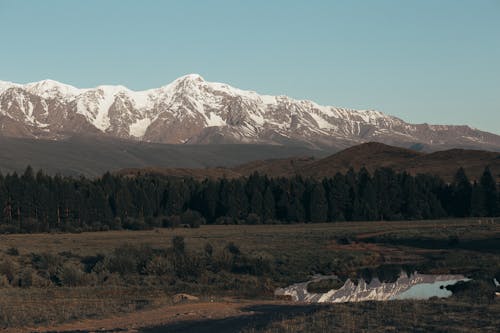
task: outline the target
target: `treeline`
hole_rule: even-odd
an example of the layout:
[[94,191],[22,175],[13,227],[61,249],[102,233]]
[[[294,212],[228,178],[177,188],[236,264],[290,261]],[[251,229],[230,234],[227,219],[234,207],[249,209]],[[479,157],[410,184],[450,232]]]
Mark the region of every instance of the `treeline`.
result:
[[135,177],[116,176],[108,173],[97,179],[49,176],[40,171],[35,174],[30,166],[22,175],[15,174],[0,175],[0,232],[42,232],[54,230],[73,231],[119,229],[142,229],[164,226],[188,225],[194,227],[204,224],[268,224],[283,223],[372,220],[433,219],[448,217],[497,216],[500,212],[499,190],[490,170],[486,168],[478,182],[470,182],[463,169],[459,169],[453,182],[449,184],[432,175],[411,175],[407,173],[398,173],[386,168],[380,169],[371,174],[364,168],[358,172],[352,171],[320,180],[297,178],[269,178],[256,173],[246,178],[209,180],[200,181],[153,175],[142,175]]

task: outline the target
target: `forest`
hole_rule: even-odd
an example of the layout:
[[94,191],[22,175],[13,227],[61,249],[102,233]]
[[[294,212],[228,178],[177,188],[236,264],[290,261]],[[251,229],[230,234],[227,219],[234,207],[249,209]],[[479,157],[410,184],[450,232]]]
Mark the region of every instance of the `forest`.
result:
[[352,221],[403,220],[432,219],[459,217],[499,216],[500,211],[500,197],[496,182],[488,167],[478,182],[470,182],[462,168],[457,171],[453,182],[447,183],[438,177],[426,174],[412,175],[405,172],[398,173],[384,167],[370,174],[364,167],[358,173],[351,169],[345,174],[338,173],[334,177],[321,180],[297,177],[291,178],[272,178],[256,173],[248,177],[233,179],[207,179],[203,181],[146,174],[133,177],[120,176],[108,173],[99,178],[49,176],[28,166],[22,175],[15,173],[0,176],[0,233],[24,233],[62,231],[72,232],[126,229],[138,230],[159,227],[197,227],[203,224],[273,224]]

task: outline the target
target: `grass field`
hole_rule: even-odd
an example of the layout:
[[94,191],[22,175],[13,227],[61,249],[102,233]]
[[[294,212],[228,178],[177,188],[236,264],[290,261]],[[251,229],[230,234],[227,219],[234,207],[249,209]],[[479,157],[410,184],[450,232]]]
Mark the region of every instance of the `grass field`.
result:
[[[243,298],[272,299],[274,288],[305,280],[315,273],[334,273],[344,276],[354,276],[360,268],[391,264],[410,264],[427,273],[460,273],[476,279],[475,294],[462,291],[462,295],[473,307],[476,303],[497,314],[498,307],[488,294],[491,290],[484,286],[500,273],[500,219],[483,219],[479,220],[460,220],[332,223],[326,224],[202,226],[198,229],[159,229],[148,231],[114,231],[72,234],[0,235],[0,327],[33,326],[78,320],[84,318],[98,318],[171,304],[173,294],[179,292],[193,293],[204,300],[230,296]],[[80,269],[84,258],[99,255],[112,255],[125,244],[138,247],[146,244],[153,249],[170,248],[174,236],[183,236],[187,251],[201,257],[209,242],[215,255],[223,257],[229,243],[233,243],[249,258],[260,258],[272,267],[263,274],[248,275],[230,271],[202,274],[198,280],[186,279],[181,281],[166,279],[160,276],[107,274],[103,279],[101,271],[85,274]],[[43,273],[50,270],[50,265],[41,269],[35,258],[50,258],[59,262],[55,269],[63,270],[69,267],[78,267],[79,283],[72,285],[58,284],[43,278]],[[267,330],[285,333],[284,325],[313,327],[320,322],[328,322],[328,312],[320,312],[315,323],[298,317],[295,322],[278,323]],[[346,316],[355,315],[364,305],[349,305],[342,308]],[[26,267],[30,267],[29,286],[11,281],[23,281]],[[423,314],[433,306],[422,305]]]

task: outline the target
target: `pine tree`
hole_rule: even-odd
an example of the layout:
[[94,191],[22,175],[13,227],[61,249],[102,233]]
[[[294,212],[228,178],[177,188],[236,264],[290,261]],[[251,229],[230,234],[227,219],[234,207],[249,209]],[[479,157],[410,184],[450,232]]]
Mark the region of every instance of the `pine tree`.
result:
[[263,205],[262,216],[264,220],[265,221],[271,219],[275,220],[275,201],[273,192],[270,186],[267,186],[267,187],[264,193]]
[[487,216],[495,216],[498,214],[497,199],[497,193],[496,184],[494,179],[490,171],[489,167],[486,167],[481,177],[480,181],[480,185],[482,190],[484,203],[485,212]]
[[471,192],[471,216],[478,217],[484,216],[486,215],[486,211],[484,203],[484,197],[482,189],[480,185],[476,182],[474,182]]
[[472,187],[468,178],[463,168],[459,168],[455,176],[453,185],[452,200],[452,207],[451,207],[453,215],[459,217],[463,217],[470,216],[471,212],[470,213],[471,197]]
[[328,203],[326,197],[324,188],[322,183],[315,183],[312,187],[310,191],[309,198],[309,218],[311,222],[326,222],[328,217]]

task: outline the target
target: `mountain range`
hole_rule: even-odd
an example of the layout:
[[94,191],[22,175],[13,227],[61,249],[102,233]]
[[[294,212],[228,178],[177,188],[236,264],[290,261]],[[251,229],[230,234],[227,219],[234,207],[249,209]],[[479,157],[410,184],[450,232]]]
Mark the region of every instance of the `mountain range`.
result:
[[466,126],[413,124],[375,110],[357,110],[319,105],[311,101],[298,100],[285,96],[261,95],[255,92],[241,90],[222,83],[207,82],[200,75],[190,74],[179,78],[164,87],[142,91],[133,91],[123,86],[105,85],[87,89],[81,89],[51,80],[22,84],[0,81],[0,135],[7,137],[59,140],[82,134],[156,143],[177,144],[207,144],[238,143],[309,147],[313,149],[337,150],[368,141],[375,141],[418,150],[440,150],[450,148],[475,148],[500,151],[500,136]]

